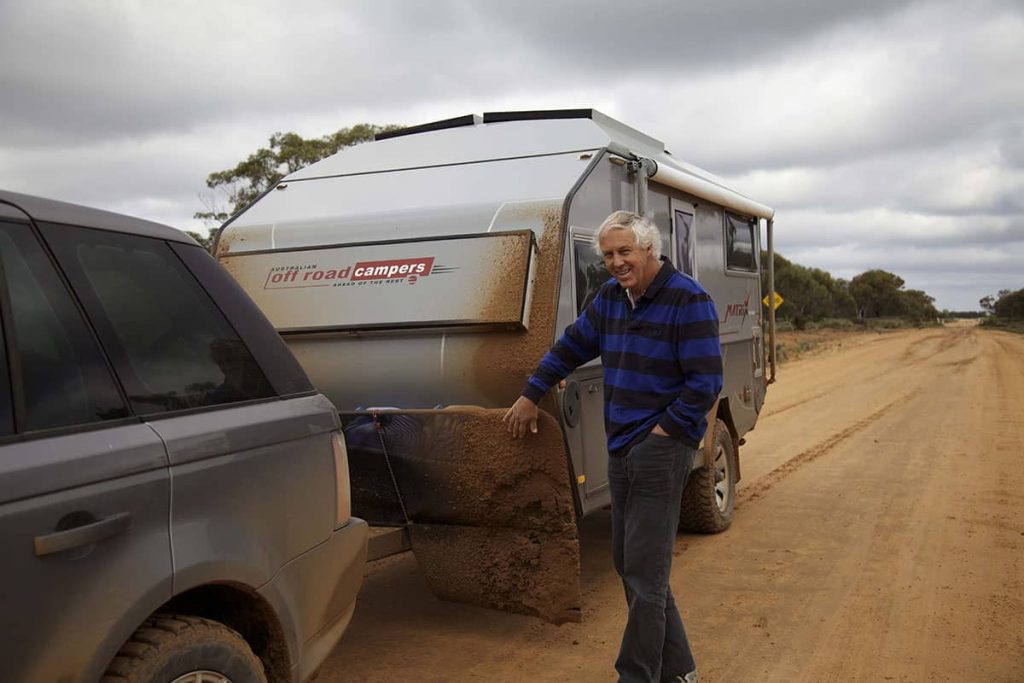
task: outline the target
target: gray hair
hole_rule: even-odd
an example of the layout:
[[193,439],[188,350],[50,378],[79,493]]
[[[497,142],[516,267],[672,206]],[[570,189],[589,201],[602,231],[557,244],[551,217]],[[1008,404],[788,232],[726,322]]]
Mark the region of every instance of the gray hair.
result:
[[650,219],[633,212],[620,210],[614,212],[607,217],[595,234],[593,241],[593,248],[598,255],[603,255],[600,245],[600,239],[607,231],[619,229],[628,229],[632,231],[638,245],[642,248],[650,247],[655,258],[661,258],[661,235],[658,229]]

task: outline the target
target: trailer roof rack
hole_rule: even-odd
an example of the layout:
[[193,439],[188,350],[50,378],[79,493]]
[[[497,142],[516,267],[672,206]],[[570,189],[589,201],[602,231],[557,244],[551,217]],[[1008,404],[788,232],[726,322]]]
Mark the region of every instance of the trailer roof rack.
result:
[[538,110],[503,112],[484,112],[483,117],[483,123],[490,123],[527,120],[574,119],[594,119],[594,109],[562,109],[560,110]]
[[429,123],[412,126],[389,132],[385,132],[379,133],[374,136],[374,140],[377,141],[426,132],[458,127],[475,125],[481,123],[481,119],[478,115],[472,114],[461,116]]
[[379,133],[374,136],[374,140],[378,141],[426,132],[480,124],[515,121],[564,119],[595,119],[595,109],[580,109],[540,110],[500,112],[485,112],[482,117],[475,114],[471,114],[403,128],[393,131]]

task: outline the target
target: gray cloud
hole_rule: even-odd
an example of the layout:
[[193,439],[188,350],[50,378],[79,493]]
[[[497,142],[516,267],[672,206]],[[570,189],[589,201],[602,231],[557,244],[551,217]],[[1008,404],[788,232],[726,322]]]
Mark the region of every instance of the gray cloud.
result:
[[716,71],[788,51],[809,37],[835,26],[853,23],[866,30],[910,3],[903,1],[871,0],[855,3],[827,3],[810,0],[785,0],[767,3],[732,0],[684,2],[657,0],[625,8],[620,4],[608,2],[527,0],[486,6],[468,1],[442,3],[447,7],[473,7],[478,26],[496,35],[495,46],[499,50],[512,41],[525,45],[528,53],[558,66],[562,74],[603,74],[607,76],[635,76],[639,66],[647,73],[672,74]]
[[1022,118],[1004,126],[999,133],[999,148],[1004,161],[1009,165],[1018,169],[1024,169],[1024,116]]
[[31,3],[0,3],[0,186],[110,208],[190,228],[207,173],[231,166],[282,129],[317,136],[359,122],[414,124],[471,112],[592,106],[665,141],[675,155],[725,177],[742,191],[778,208],[778,248],[790,259],[847,276],[875,266],[898,272],[950,308],[971,308],[987,290],[1024,287],[1021,274],[1024,203],[1024,50],[1024,7],[1014,0],[817,2],[811,0],[615,3],[607,0],[487,3],[466,0],[311,2],[283,6],[275,2],[80,3],[69,0],[37,0]]

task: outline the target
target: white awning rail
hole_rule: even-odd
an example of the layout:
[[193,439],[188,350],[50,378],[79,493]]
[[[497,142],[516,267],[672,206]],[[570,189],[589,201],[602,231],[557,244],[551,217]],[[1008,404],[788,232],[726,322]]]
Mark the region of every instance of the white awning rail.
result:
[[771,220],[775,213],[774,209],[751,199],[739,193],[697,176],[659,163],[651,158],[644,161],[652,163],[654,167],[653,173],[648,174],[650,178],[658,182],[694,195],[746,215]]

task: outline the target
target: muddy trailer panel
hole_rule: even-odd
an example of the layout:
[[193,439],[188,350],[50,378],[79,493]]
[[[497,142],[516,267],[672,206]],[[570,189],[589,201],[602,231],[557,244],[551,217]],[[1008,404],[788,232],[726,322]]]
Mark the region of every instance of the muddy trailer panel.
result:
[[473,327],[477,326],[521,330],[528,329],[536,245],[532,230],[397,240],[363,244],[270,250],[223,256],[221,261],[245,289],[255,295],[255,301],[282,334],[325,331],[361,331]]

